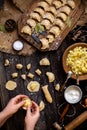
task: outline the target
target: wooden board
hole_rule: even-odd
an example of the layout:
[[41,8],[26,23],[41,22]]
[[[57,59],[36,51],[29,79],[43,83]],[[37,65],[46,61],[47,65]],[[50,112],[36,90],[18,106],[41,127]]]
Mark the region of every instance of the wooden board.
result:
[[[58,111],[60,105],[65,102],[65,101],[62,94],[61,96],[60,93],[56,91],[54,87],[56,83],[59,83],[61,86],[64,81],[65,81],[66,75],[62,67],[62,57],[63,53],[68,46],[71,45],[71,40],[69,36],[67,38],[60,47],[57,51],[53,52],[40,52],[38,51],[34,53],[30,56],[24,56],[26,57],[15,55],[14,56],[10,54],[2,53],[0,51],[0,100],[2,109],[3,109],[11,98],[20,93],[28,95],[31,99],[38,103],[42,100],[45,102],[45,109],[41,113],[40,119],[35,128],[35,130],[53,130],[52,125],[55,121],[59,122],[59,116],[60,118]],[[9,119],[5,125],[6,130],[20,130],[18,129],[24,130],[24,118],[26,113],[25,111],[21,109]],[[32,72],[35,76],[33,80],[34,80],[38,81],[41,85],[40,90],[38,93],[30,93],[27,89],[26,87],[29,81],[30,83],[31,79],[26,78],[28,79],[25,81],[23,81],[20,77],[21,74],[26,73],[27,75],[28,71],[26,69],[26,65],[29,63],[33,64],[32,65],[30,72]],[[14,72],[18,72],[19,77],[14,79],[18,86],[14,91],[9,91],[5,89],[5,84],[7,81],[12,79],[10,75]],[[85,111],[79,103],[73,106],[76,108],[76,114],[72,117],[68,117],[66,115],[63,122],[65,126],[67,124],[84,111]],[[51,104],[48,103],[45,98],[41,89],[42,86],[46,84],[50,85],[49,86],[49,90],[51,94],[53,99],[53,103]],[[45,67],[41,67],[39,64],[40,59],[45,58],[43,57],[47,57],[50,60],[51,64],[51,66]],[[52,71],[55,75],[56,78],[54,82],[53,83],[49,83],[45,74],[48,71]],[[83,92],[83,96],[87,94],[87,81],[83,81],[85,82],[80,82],[80,86]],[[76,130],[80,130],[87,129],[87,122],[85,122],[79,126]],[[18,63],[22,63],[23,65],[23,69],[20,71],[16,70],[15,65]],[[5,59],[9,59],[10,63],[10,66],[6,67],[4,67],[4,63]],[[39,77],[36,73],[35,75],[35,71],[38,67],[42,72],[42,75],[40,76]],[[77,82],[74,80],[70,79],[67,85],[75,84]]]
[[[11,32],[4,32],[0,31],[0,51],[13,54],[24,55],[29,55],[33,53],[33,51],[34,53],[36,49],[34,48],[30,45],[28,45],[26,41],[19,37],[17,31],[17,27],[13,32],[9,33]],[[13,5],[11,1],[5,0],[4,3],[4,8],[0,10],[0,25],[4,25],[6,20],[11,19],[15,20],[17,24],[18,19],[21,15],[22,13]],[[24,45],[24,47],[22,51],[18,52],[14,51],[12,47],[14,41],[17,40],[18,40],[18,39],[22,41]]]
[[[71,12],[69,16],[71,23],[70,27],[66,24],[64,29],[65,30],[61,31],[60,35],[56,38],[54,42],[50,43],[49,48],[45,49],[41,49],[41,43],[37,43],[32,37],[32,36],[27,35],[23,33],[21,33],[21,30],[24,25],[26,25],[26,20],[29,19],[29,16],[32,11],[37,5],[37,3],[40,1],[38,0],[36,2],[32,3],[32,7],[31,5],[29,10],[29,7],[27,10],[22,16],[19,20],[18,23],[18,32],[20,36],[24,38],[27,42],[41,51],[48,51],[57,50],[58,48],[61,44],[64,39],[69,32],[76,23],[77,21],[80,17],[83,12],[84,8],[83,9],[83,5],[82,5],[80,0],[75,0],[75,2],[76,6],[74,10],[72,11]],[[49,30],[48,31],[49,33]]]

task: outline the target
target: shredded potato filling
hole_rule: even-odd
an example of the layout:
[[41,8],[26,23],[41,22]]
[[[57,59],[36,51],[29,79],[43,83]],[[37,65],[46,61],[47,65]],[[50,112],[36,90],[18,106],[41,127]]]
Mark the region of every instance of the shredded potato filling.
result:
[[87,73],[87,48],[85,47],[84,47],[78,46],[80,47],[76,47],[72,50],[70,50],[68,56],[67,54],[66,65],[70,67],[73,72],[73,73],[78,74],[83,74]]

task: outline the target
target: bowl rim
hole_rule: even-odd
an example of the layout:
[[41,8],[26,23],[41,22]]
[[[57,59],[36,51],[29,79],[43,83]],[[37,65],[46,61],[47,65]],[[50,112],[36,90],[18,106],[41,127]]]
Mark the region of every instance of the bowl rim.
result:
[[[70,104],[75,104],[79,102],[82,98],[83,93],[80,87],[76,85],[71,85],[67,87],[64,92],[64,97],[66,101]],[[67,90],[71,88],[74,87],[78,89],[80,93],[80,99],[79,97],[78,101],[74,102],[69,102],[71,101],[67,100],[65,95]]]
[[[75,43],[71,45],[67,48],[63,54],[62,58],[62,62],[63,68],[66,73],[69,71],[73,71],[66,65],[66,58],[68,54],[69,50],[73,49],[78,46],[87,47],[87,43],[79,42],[80,43]],[[79,80],[87,80],[87,74],[81,74],[83,75],[79,75]],[[76,74],[73,73],[71,77],[71,78],[76,79]]]

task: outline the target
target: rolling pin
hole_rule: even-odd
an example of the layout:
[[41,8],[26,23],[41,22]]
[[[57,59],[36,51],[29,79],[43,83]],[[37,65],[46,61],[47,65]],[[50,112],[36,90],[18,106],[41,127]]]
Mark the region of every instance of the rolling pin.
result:
[[[73,121],[70,122],[69,124],[66,125],[66,126],[64,126],[64,130],[74,130],[76,127],[83,123],[84,121],[87,120],[87,111],[84,112],[74,119]],[[62,130],[62,128],[61,127],[59,127],[59,124],[57,122],[54,123],[54,126],[56,128],[56,130]],[[58,126],[58,127],[57,127]]]
[[65,130],[72,130],[81,124],[86,120],[87,120],[87,111],[86,111],[81,114],[76,118],[64,127]]

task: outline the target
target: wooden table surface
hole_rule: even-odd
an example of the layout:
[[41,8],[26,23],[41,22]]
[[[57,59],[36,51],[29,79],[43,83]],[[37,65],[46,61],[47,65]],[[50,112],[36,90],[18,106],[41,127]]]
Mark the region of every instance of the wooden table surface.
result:
[[[72,44],[71,41],[70,35],[66,37],[66,38],[62,44],[57,51],[49,52],[41,52],[37,51],[30,56],[24,56],[26,57],[21,56],[13,55],[0,52],[0,93],[1,109],[3,109],[11,98],[18,94],[25,94],[27,95],[33,100],[39,104],[42,99],[45,103],[45,108],[41,113],[40,119],[39,120],[35,128],[35,130],[53,130],[52,125],[55,121],[59,122],[59,114],[58,110],[60,105],[65,102],[65,101],[62,94],[61,96],[60,93],[56,91],[54,87],[56,83],[59,83],[61,86],[64,81],[65,81],[66,75],[63,69],[62,64],[62,57],[63,53],[68,46]],[[41,86],[48,84],[49,86],[49,90],[51,94],[53,99],[53,103],[51,104],[50,104],[46,101],[42,91],[40,87],[40,91],[36,93],[31,93],[27,90],[26,86],[28,85],[26,84],[32,80],[28,78],[26,79],[28,80],[24,81],[20,78],[20,75],[24,73],[27,74],[28,72],[26,69],[26,65],[29,63],[33,64],[32,65],[30,72],[34,74],[35,76],[33,80],[35,80],[39,82]],[[26,113],[27,112],[21,109],[22,110],[20,110],[10,118],[4,126],[5,126],[4,130],[23,130],[24,128],[24,118]],[[17,83],[17,87],[14,91],[10,91],[6,90],[5,85],[5,84],[7,81],[12,79],[10,75],[14,72],[18,72],[19,76],[13,80]],[[64,121],[63,120],[64,125],[68,124],[71,121],[76,117],[86,110],[78,103],[78,104],[72,106],[76,109],[76,111],[75,115],[71,117],[65,116]],[[46,57],[50,60],[51,64],[51,66],[47,67],[43,67],[39,65],[40,58],[41,59],[43,58]],[[49,83],[45,74],[48,71],[52,71],[55,75],[56,78],[54,82],[53,83]],[[83,96],[87,94],[87,81],[81,81],[80,84],[80,86],[83,92]],[[87,121],[86,121],[80,125],[80,126],[75,129],[77,130],[86,130],[87,128]],[[15,66],[18,62],[19,63],[23,64],[23,69],[18,71],[19,70],[16,70]],[[7,67],[4,67],[4,63],[5,59],[9,59],[10,63],[11,64]],[[39,68],[40,70],[41,68],[42,74],[43,75],[39,76],[36,73],[35,75],[35,70]],[[71,78],[68,82],[67,86],[72,84],[76,84],[76,81],[72,79]]]

